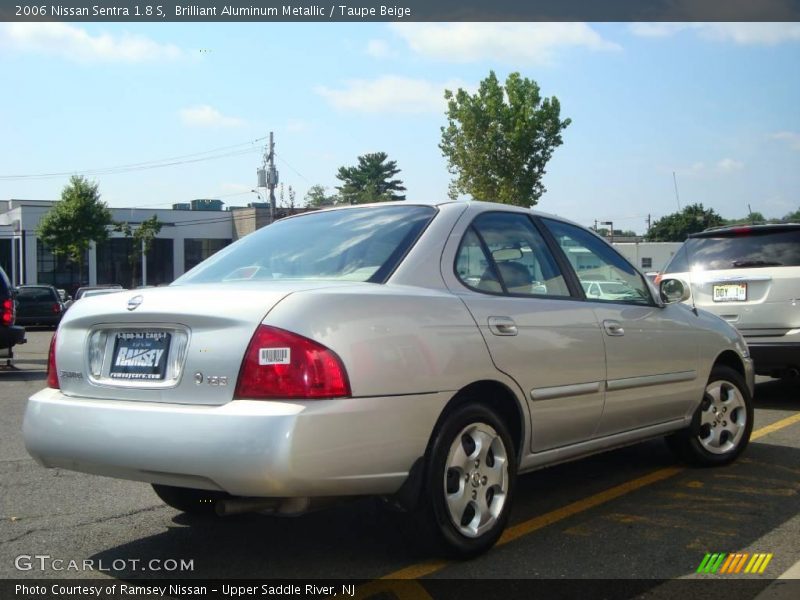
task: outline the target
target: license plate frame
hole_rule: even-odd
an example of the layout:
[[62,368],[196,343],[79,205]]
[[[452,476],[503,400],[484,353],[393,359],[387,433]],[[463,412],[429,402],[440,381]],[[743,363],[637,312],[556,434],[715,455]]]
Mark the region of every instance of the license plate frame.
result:
[[718,284],[713,285],[712,292],[712,300],[717,303],[734,302],[742,302],[747,301],[748,291],[748,286],[745,281],[740,283]]
[[166,376],[167,364],[172,338],[172,334],[168,331],[146,330],[116,331],[114,339],[111,364],[108,376],[113,380],[126,381],[164,382]]

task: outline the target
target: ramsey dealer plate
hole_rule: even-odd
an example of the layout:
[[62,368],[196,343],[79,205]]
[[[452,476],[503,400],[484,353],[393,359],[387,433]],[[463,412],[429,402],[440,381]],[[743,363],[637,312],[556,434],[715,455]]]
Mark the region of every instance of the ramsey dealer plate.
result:
[[713,302],[722,302],[747,301],[747,283],[738,283],[736,284],[713,285]]
[[115,337],[111,368],[109,374],[112,379],[141,380],[163,380],[165,375],[167,359],[171,337],[171,333],[160,331],[149,331],[135,332],[128,331],[116,333]]

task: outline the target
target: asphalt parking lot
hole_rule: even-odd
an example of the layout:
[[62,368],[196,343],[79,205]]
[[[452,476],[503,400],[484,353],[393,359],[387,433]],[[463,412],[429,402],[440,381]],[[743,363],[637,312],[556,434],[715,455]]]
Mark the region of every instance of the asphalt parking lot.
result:
[[[47,347],[53,331],[29,331],[29,344],[17,348],[17,370],[0,372],[0,397],[4,414],[0,424],[2,519],[0,523],[0,578],[190,577],[195,578],[348,578],[366,580],[381,578],[549,578],[656,579],[726,577],[695,573],[706,553],[772,553],[763,575],[741,573],[730,578],[778,577],[800,561],[800,382],[767,380],[757,383],[754,439],[744,456],[732,466],[716,469],[693,469],[676,462],[660,439],[526,475],[519,480],[511,524],[499,546],[483,557],[464,563],[441,562],[422,555],[412,542],[415,535],[394,515],[367,498],[297,518],[278,518],[256,515],[207,520],[189,518],[162,504],[147,485],[42,468],[27,456],[22,440],[21,427],[27,396],[44,386]],[[92,561],[96,569],[67,570],[68,561]],[[191,570],[166,570],[172,561],[191,561]],[[19,562],[20,555],[52,557],[44,561]],[[62,559],[61,569],[55,569],[52,559]]]

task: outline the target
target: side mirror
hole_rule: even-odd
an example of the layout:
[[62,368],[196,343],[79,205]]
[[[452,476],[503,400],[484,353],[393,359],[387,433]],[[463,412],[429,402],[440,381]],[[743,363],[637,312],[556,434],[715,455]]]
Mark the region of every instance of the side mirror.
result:
[[690,296],[690,289],[688,283],[680,279],[674,278],[665,278],[660,281],[659,290],[661,298],[667,304],[671,303],[682,302],[688,300]]

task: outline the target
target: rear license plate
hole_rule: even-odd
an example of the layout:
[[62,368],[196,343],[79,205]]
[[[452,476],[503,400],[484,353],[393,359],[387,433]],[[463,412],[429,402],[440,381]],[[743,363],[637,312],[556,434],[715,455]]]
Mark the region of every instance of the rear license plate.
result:
[[144,332],[116,332],[111,368],[109,374],[112,379],[142,380],[163,380],[165,375],[169,347],[172,334],[161,331],[146,331]]
[[740,283],[738,284],[733,284],[713,285],[713,301],[717,302],[747,301],[747,283]]

